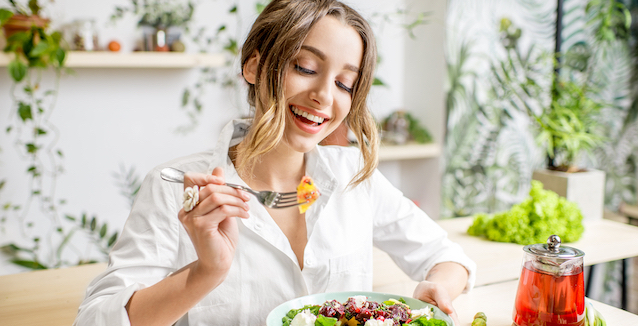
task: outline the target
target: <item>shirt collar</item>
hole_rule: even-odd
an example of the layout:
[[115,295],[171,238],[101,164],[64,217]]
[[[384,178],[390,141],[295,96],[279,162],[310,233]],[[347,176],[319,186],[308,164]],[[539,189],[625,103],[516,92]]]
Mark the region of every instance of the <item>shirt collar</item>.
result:
[[208,170],[210,174],[216,166],[223,167],[227,180],[234,180],[239,179],[236,171],[228,154],[229,152],[229,148],[238,144],[244,138],[248,131],[251,123],[251,119],[237,119],[229,122],[223,127],[216,145],[214,149],[215,154],[211,160]]

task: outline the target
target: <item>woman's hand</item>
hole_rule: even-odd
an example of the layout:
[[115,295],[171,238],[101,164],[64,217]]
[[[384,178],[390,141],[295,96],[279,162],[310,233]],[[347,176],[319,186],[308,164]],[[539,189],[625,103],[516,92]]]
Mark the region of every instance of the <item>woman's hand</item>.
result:
[[456,325],[461,325],[452,304],[452,300],[445,287],[437,283],[428,281],[421,281],[417,286],[414,292],[413,297],[437,306],[445,313],[451,317]]
[[452,302],[464,289],[468,280],[469,275],[467,270],[460,264],[453,262],[443,262],[434,266],[429,272],[425,281],[420,282],[415,289],[413,297],[435,305],[451,317],[456,325],[460,325],[457,315],[453,307]]
[[195,173],[186,173],[184,179],[184,189],[196,185],[200,188],[199,193],[199,203],[191,211],[185,212],[183,208],[178,215],[194,246],[198,256],[195,269],[209,275],[224,278],[230,269],[236,247],[238,236],[238,230],[237,223],[234,217],[249,218],[247,202],[250,198],[248,194],[242,191],[225,186],[225,179],[221,168],[217,166],[210,175]]

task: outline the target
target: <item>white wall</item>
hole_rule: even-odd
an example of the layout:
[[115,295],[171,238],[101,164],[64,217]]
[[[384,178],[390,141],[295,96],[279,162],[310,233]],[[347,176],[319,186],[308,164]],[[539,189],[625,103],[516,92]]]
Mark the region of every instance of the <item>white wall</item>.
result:
[[[127,218],[129,207],[116,184],[113,175],[121,166],[134,167],[141,177],[154,166],[170,159],[213,147],[222,126],[230,119],[239,116],[239,110],[232,106],[225,91],[211,87],[205,97],[205,109],[199,127],[187,135],[174,133],[175,128],[187,122],[186,116],[180,109],[181,94],[184,87],[193,83],[198,69],[86,69],[75,69],[75,74],[63,77],[56,107],[52,120],[61,132],[58,144],[65,154],[63,165],[66,172],[59,177],[56,196],[67,201],[60,213],[78,216],[82,213],[96,216],[102,221],[108,221],[111,228],[120,229]],[[373,111],[379,120],[398,108],[404,108],[414,113],[434,134],[438,143],[442,140],[443,88],[443,25],[445,0],[418,1],[410,0],[406,6],[415,10],[433,11],[433,20],[417,30],[417,41],[406,39],[405,31],[390,24],[376,25],[380,53],[383,60],[377,73],[389,86],[373,89],[370,102]],[[68,22],[78,18],[93,18],[97,22],[101,45],[117,38],[122,44],[122,52],[131,51],[140,33],[135,27],[136,21],[130,16],[114,25],[107,23],[115,5],[127,5],[125,0],[98,1],[58,0],[49,6],[47,12],[54,22]],[[25,200],[27,188],[26,163],[17,154],[10,137],[3,133],[0,139],[0,179],[7,179],[7,184],[0,194],[0,206],[7,202],[20,203]],[[432,194],[439,196],[439,172],[433,177],[413,180],[403,177],[402,169],[421,174],[424,161],[402,164],[384,163],[380,167],[396,185],[406,189],[407,194],[420,201]],[[17,220],[10,216],[4,223],[5,232],[0,233],[0,245],[12,242],[20,243],[49,226],[34,207],[27,216],[27,220],[35,221],[36,231],[23,233]],[[225,13],[230,6],[227,1],[203,1],[196,14],[196,25],[207,25],[211,30],[217,28],[219,21],[231,21]],[[13,109],[10,97],[10,81],[6,68],[0,68],[0,118],[3,130],[9,122]],[[385,0],[352,0],[347,2],[368,17],[375,13],[388,13],[396,10]],[[246,12],[238,35],[243,36],[253,19],[252,1],[241,0],[240,9]],[[14,266],[0,262],[0,275],[20,271]],[[440,164],[436,161],[427,163],[427,169],[438,170]],[[438,214],[438,200],[435,208],[428,208],[430,214]],[[396,7],[406,7],[404,1],[395,1]]]

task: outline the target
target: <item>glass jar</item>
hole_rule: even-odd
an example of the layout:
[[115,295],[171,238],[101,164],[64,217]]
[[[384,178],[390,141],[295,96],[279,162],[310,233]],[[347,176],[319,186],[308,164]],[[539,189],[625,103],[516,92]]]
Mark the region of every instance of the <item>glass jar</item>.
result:
[[79,20],[76,20],[72,25],[71,48],[76,51],[98,51],[98,40],[97,31],[95,27],[95,21],[91,19],[83,19]]
[[584,326],[585,304],[583,262],[584,251],[566,246],[561,246],[561,239],[557,236],[552,234],[548,239],[546,244],[537,244],[525,246],[521,275],[516,296],[513,317],[515,326]]
[[401,110],[392,113],[389,117],[386,123],[385,130],[383,134],[383,137],[385,141],[399,145],[405,144],[409,139],[410,135],[409,130],[409,122],[406,116],[405,111]]

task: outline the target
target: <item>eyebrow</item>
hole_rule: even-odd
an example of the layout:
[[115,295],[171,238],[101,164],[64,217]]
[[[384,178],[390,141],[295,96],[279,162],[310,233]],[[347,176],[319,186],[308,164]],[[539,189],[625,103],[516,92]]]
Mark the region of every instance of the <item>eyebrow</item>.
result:
[[[306,50],[312,53],[318,57],[322,60],[326,60],[326,55],[320,50],[314,47],[306,45],[302,45],[301,49]],[[358,73],[360,72],[359,68],[351,64],[346,63],[344,67],[345,69]]]

